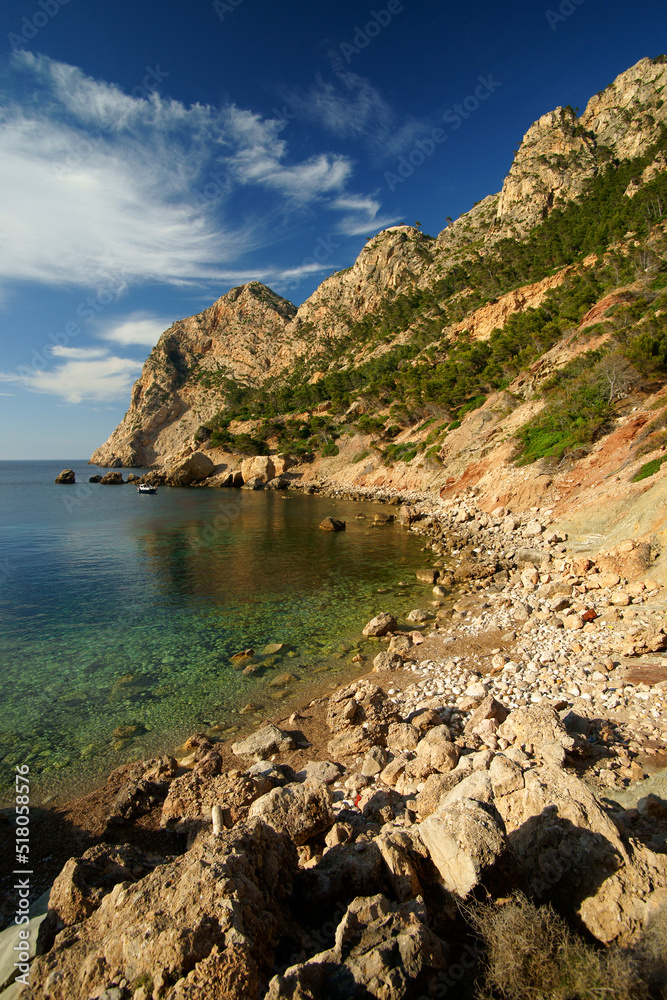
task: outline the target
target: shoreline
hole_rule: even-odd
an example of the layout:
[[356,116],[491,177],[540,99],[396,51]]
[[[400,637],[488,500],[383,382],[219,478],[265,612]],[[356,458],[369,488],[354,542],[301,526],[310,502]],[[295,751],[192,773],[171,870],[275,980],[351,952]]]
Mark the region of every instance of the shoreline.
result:
[[[285,714],[277,710],[265,719],[292,738],[294,746],[263,755],[265,765],[232,751],[231,740],[218,742],[196,733],[186,740],[175,768],[162,756],[162,774],[153,775],[157,761],[128,763],[113,771],[103,786],[46,812],[73,834],[66,848],[122,843],[174,857],[210,836],[211,813],[205,791],[173,794],[174,783],[227,781],[232,803],[240,795],[234,784],[256,783],[248,803],[248,788],[226,817],[230,833],[246,818],[258,791],[283,787],[287,778],[301,782],[310,775],[321,781],[330,760],[344,770],[323,777],[330,791],[333,828],[346,844],[367,815],[374,795],[404,800],[395,819],[411,827],[426,818],[424,806],[409,806],[451,782],[451,774],[458,770],[457,782],[488,768],[494,758],[512,752],[513,740],[498,734],[503,724],[483,707],[500,703],[506,712],[555,707],[564,737],[554,752],[608,803],[616,823],[651,848],[665,851],[665,830],[651,822],[636,808],[622,806],[636,783],[667,767],[667,640],[658,623],[667,602],[667,592],[649,579],[646,552],[634,546],[597,560],[577,557],[537,511],[523,517],[500,510],[488,515],[470,501],[415,498],[401,513],[414,533],[423,537],[434,573],[420,606],[413,611],[413,629],[376,638],[379,655],[373,668]],[[377,686],[383,690],[383,711],[396,714],[405,730],[378,751],[349,726],[332,731],[332,706],[360,698]],[[445,727],[456,764],[451,768],[433,755],[424,762],[417,748],[430,731]],[[321,849],[299,848],[300,865],[317,864]],[[138,787],[156,778],[164,785],[152,801]],[[529,739],[521,752],[542,759]],[[419,717],[425,719],[423,731],[412,724]],[[613,561],[629,575],[613,572]],[[35,885],[36,897],[48,886]]]

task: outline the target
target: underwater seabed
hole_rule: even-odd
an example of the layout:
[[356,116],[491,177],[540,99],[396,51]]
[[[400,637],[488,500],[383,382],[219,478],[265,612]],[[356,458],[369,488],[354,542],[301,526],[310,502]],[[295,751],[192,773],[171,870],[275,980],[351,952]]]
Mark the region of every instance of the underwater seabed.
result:
[[[2,715],[0,721],[0,798],[7,803],[16,764],[29,764],[34,804],[89,788],[121,763],[173,750],[196,730],[226,738],[256,728],[266,715],[287,714],[289,709],[368,669],[379,645],[359,634],[367,620],[383,609],[401,616],[430,599],[428,589],[415,581],[414,570],[425,563],[419,540],[396,523],[371,528],[372,516],[380,507],[292,495],[288,500],[266,494],[233,492],[238,516],[212,534],[206,530],[222,499],[205,490],[163,490],[158,497],[139,497],[122,488],[101,487],[108,534],[115,536],[115,549],[100,547],[100,524],[78,525],[73,546],[57,537],[57,567],[48,592],[13,593],[14,626],[0,641]],[[320,520],[332,513],[347,520],[347,530],[334,535],[316,530]],[[136,501],[162,504],[156,526],[157,509],[148,510],[150,525],[136,515]],[[244,660],[234,655],[249,648],[255,652]],[[0,604],[6,624],[9,602]]]

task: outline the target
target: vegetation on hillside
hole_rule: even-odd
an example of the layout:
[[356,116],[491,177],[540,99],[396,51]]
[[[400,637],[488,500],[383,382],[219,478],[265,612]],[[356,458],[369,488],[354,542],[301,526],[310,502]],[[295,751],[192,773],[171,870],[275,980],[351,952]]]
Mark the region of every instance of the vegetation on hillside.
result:
[[[643,281],[647,289],[610,310],[601,320],[610,343],[575,360],[538,388],[545,398],[545,408],[520,432],[516,458],[520,463],[564,453],[592,442],[607,426],[626,390],[644,380],[661,380],[667,373],[667,336],[664,258],[647,241],[656,223],[667,216],[667,172],[659,175],[630,198],[623,193],[667,144],[667,129],[663,129],[659,140],[645,156],[619,163],[612,160],[590,181],[583,197],[560,206],[524,240],[503,239],[484,255],[475,252],[426,289],[413,287],[387,298],[379,310],[348,326],[348,335],[326,345],[328,370],[316,381],[309,381],[316,367],[324,367],[322,356],[302,358],[288,376],[246,387],[221,373],[201,373],[194,377],[221,391],[226,407],[208,423],[212,443],[245,454],[264,454],[271,448],[300,455],[336,453],[338,437],[349,430],[371,435],[387,461],[409,461],[422,449],[434,455],[447,432],[470,410],[483,404],[489,394],[505,387],[575,329],[587,311],[612,289]],[[549,294],[540,307],[515,314],[486,341],[474,341],[465,333],[448,337],[447,327],[465,317],[470,311],[516,287],[540,279],[592,254],[598,254],[597,266],[580,268]],[[425,442],[394,442],[397,434],[430,418],[441,421]],[[232,432],[232,424],[252,420],[252,432]]]

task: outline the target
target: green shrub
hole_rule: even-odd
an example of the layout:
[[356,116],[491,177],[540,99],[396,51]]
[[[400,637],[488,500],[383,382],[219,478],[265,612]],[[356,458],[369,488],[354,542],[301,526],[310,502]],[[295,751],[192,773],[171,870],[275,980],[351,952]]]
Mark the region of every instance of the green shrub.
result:
[[321,449],[321,456],[326,457],[335,456],[339,454],[339,449],[335,442],[331,441],[324,444]]
[[632,478],[630,482],[638,482],[653,475],[658,472],[664,462],[667,461],[667,455],[660,458],[654,459],[644,464]]

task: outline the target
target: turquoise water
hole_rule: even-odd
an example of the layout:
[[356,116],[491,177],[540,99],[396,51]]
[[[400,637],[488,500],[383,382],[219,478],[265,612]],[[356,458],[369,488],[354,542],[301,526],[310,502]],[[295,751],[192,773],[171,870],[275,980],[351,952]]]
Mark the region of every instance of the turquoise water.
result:
[[[156,495],[140,496],[132,486],[88,485],[88,477],[99,470],[82,462],[0,462],[0,791],[6,786],[15,763],[28,763],[42,797],[86,786],[119,764],[152,752],[173,750],[191,731],[202,730],[225,736],[256,726],[263,719],[341,679],[365,668],[350,661],[357,651],[370,657],[378,650],[359,633],[368,618],[385,608],[399,615],[424,602],[426,590],[415,582],[413,570],[425,562],[418,540],[397,524],[371,528],[372,514],[387,507],[260,491],[161,488]],[[244,675],[229,658],[246,647],[256,650],[253,675]],[[347,520],[347,531],[333,534],[318,530],[318,523],[330,513]],[[65,467],[75,468],[78,486],[54,485],[54,477]],[[286,644],[275,656],[261,653],[268,643]]]

